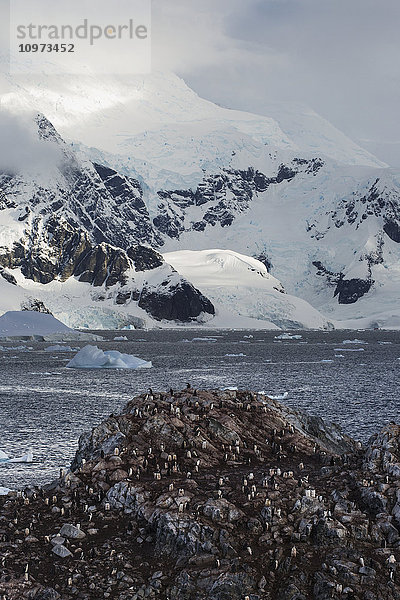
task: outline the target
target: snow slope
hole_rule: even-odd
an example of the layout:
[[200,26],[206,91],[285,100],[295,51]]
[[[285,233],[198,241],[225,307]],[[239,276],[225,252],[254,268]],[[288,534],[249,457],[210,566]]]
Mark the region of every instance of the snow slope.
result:
[[280,328],[303,328],[328,329],[333,327],[321,314],[305,301],[285,293],[282,285],[276,278],[269,274],[264,264],[254,258],[229,250],[214,249],[199,251],[179,251],[164,254],[164,259],[180,273],[193,282],[196,287],[211,299],[216,309],[215,326],[220,315],[227,324],[227,311],[231,316],[230,327],[236,327],[240,317],[248,317],[258,320],[260,327],[268,328],[268,322]]
[[[345,164],[375,166],[385,166],[367,151],[362,149],[312,111],[305,109],[296,122],[295,112],[283,119],[283,109],[278,116],[287,132],[283,130],[276,119],[221,107],[201,98],[174,74],[157,72],[144,76],[121,77],[92,75],[89,71],[85,77],[47,75],[18,78],[0,74],[0,88],[5,91],[0,95],[1,106],[14,110],[23,110],[35,108],[46,115],[63,137],[106,154],[112,165],[134,176],[139,172],[151,187],[194,185],[201,179],[202,169],[211,170],[228,165],[233,152],[245,151],[255,156],[278,149],[325,155]],[[98,158],[98,153],[94,150],[91,157]],[[303,127],[305,119],[309,126]]]
[[30,336],[37,335],[41,336],[56,333],[71,333],[73,330],[68,327],[53,316],[52,315],[31,311],[8,311],[0,317],[0,337],[23,336]]
[[[5,312],[0,318],[0,339],[5,338],[10,339],[26,337],[33,337],[47,341],[78,340],[94,340],[103,339],[98,336],[92,334],[75,331],[53,316],[54,315],[27,310],[19,311],[14,310]],[[14,287],[9,284],[10,288]],[[8,290],[12,293],[12,289]]]

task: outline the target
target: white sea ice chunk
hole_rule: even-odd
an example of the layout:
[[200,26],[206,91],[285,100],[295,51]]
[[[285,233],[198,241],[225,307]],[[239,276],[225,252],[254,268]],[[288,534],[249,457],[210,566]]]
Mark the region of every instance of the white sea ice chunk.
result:
[[274,395],[267,394],[268,397],[273,400],[283,400],[287,398],[288,398],[289,394],[287,391],[282,394]]
[[11,490],[8,488],[1,486],[0,487],[0,496],[4,496],[8,494]]
[[10,463],[29,463],[33,462],[33,455],[32,451],[28,451],[28,453],[20,457],[13,458],[8,460],[7,462]]
[[126,369],[135,369],[148,368],[152,367],[152,363],[143,360],[135,356],[121,353],[117,351],[103,351],[95,346],[85,345],[66,366],[69,368],[88,368],[99,369],[103,368]]
[[45,348],[45,351],[50,352],[71,352],[76,351],[75,349],[70,346],[66,345],[60,345],[62,344],[58,345],[53,345]]
[[9,457],[4,451],[0,450],[0,461],[8,460],[9,458]]
[[289,340],[302,339],[302,335],[296,334],[292,334],[284,332],[285,333],[279,334],[281,335],[274,336],[274,339],[281,340]]

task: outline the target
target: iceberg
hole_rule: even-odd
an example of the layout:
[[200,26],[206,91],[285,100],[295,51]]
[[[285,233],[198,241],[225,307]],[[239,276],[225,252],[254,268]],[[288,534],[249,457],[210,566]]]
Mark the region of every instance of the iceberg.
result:
[[287,398],[288,398],[289,394],[287,391],[282,394],[274,395],[266,394],[268,397],[269,398],[273,400],[283,400]]
[[20,457],[11,458],[4,452],[0,450],[0,462],[9,464],[12,463],[29,463],[33,462],[33,454],[31,450],[30,450],[24,455]]
[[0,451],[0,461],[6,461],[10,458],[9,457],[6,453],[1,450]]
[[96,346],[87,345],[79,351],[71,361],[67,364],[67,368],[75,368],[100,369],[104,368],[125,369],[135,369],[150,368],[152,367],[152,363],[131,355],[121,353],[117,351],[103,351]]
[[125,336],[116,336],[118,337],[114,337],[114,341],[128,341],[128,338]]
[[12,491],[8,488],[1,486],[0,487],[0,496],[3,496],[8,495],[9,491],[10,492]]
[[71,347],[72,346],[64,345],[53,345],[45,348],[45,351],[48,352],[71,352],[76,351],[78,350]]
[[10,459],[6,462],[11,463],[29,463],[33,462],[33,455],[32,451],[28,451],[28,453],[20,457],[12,458],[14,459]]
[[273,337],[275,338],[273,339],[282,340],[292,340],[301,339],[302,337],[302,335],[296,334],[285,333],[287,332],[281,334]]

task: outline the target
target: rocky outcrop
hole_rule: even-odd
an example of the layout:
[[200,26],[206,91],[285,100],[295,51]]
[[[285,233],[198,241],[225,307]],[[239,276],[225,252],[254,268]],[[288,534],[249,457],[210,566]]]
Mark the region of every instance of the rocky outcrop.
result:
[[[309,160],[296,158],[288,165],[282,163],[278,166],[276,176],[269,177],[252,167],[245,170],[223,168],[219,173],[207,175],[195,190],[190,189],[176,190],[162,190],[158,192],[159,201],[157,216],[153,218],[153,225],[158,232],[170,238],[179,238],[184,231],[204,231],[207,227],[219,224],[223,227],[229,227],[239,214],[249,209],[253,199],[257,194],[267,191],[270,186],[278,185],[295,178],[298,173],[302,172],[315,175],[324,163],[319,159],[313,159]],[[201,207],[201,217],[196,221],[191,220],[186,213],[190,207]]]
[[[13,208],[20,214],[16,217],[23,225],[22,234],[11,243],[0,248],[0,275],[10,283],[16,284],[15,278],[7,269],[19,268],[25,277],[41,284],[47,284],[55,280],[65,281],[72,276],[95,287],[104,287],[104,292],[93,294],[94,300],[114,299],[117,305],[134,302],[157,320],[191,321],[204,314],[214,315],[214,307],[209,300],[165,263],[161,255],[144,243],[161,245],[162,241],[151,222],[143,198],[143,191],[138,181],[120,174],[108,167],[82,161],[62,139],[49,121],[41,114],[35,120],[39,137],[58,160],[56,168],[45,187],[41,176],[19,174],[0,173],[0,211]],[[149,281],[144,274],[160,269],[159,282]],[[29,188],[29,199],[25,194]],[[107,291],[114,287],[114,292]]]
[[339,304],[351,304],[357,302],[357,300],[366,294],[371,288],[374,282],[372,279],[365,280],[358,278],[354,278],[346,280],[341,278],[338,283],[335,291],[333,296],[337,296]]
[[23,495],[1,498],[0,548],[5,559],[0,580],[0,592],[11,599],[56,597],[58,593],[63,599],[111,597],[123,600],[146,598],[215,600],[274,599],[394,600],[400,597],[396,568],[400,550],[399,521],[400,485],[396,465],[400,457],[400,428],[392,424],[371,439],[365,448],[341,433],[339,428],[293,411],[262,394],[245,391],[201,391],[188,388],[180,392],[147,393],[137,397],[90,432],[82,435],[71,471],[61,473],[60,479],[43,489],[27,489]]
[[21,304],[21,311],[31,311],[43,313],[52,315],[51,311],[48,309],[42,301],[36,298],[29,298],[29,299]]
[[371,276],[371,265],[381,262],[376,256],[367,256],[363,258],[367,261],[367,270],[369,275],[367,279],[354,278],[346,279],[343,273],[335,273],[330,271],[319,261],[313,261],[312,264],[317,269],[316,274],[325,278],[329,286],[335,286],[333,296],[338,298],[338,304],[352,304],[369,292],[374,283],[374,281]]
[[188,282],[183,281],[170,287],[169,293],[165,294],[159,292],[164,288],[163,283],[156,291],[150,288],[144,287],[139,300],[138,305],[158,320],[174,320],[186,322],[193,320],[203,314],[214,315],[215,311],[213,304],[198,290],[193,285]]

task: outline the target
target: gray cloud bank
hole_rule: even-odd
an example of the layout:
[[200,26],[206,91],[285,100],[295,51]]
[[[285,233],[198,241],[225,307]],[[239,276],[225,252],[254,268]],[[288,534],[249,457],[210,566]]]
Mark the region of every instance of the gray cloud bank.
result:
[[154,0],[153,5],[153,65],[177,71],[203,96],[226,106],[268,114],[268,104],[276,102],[299,102],[307,104],[363,146],[377,153],[382,160],[400,166],[399,142],[400,138],[400,121],[398,117],[400,94],[400,38],[398,31],[400,20],[400,3],[396,0],[237,0],[204,0],[200,3],[190,0],[177,0],[167,3],[162,0]]
[[35,114],[15,114],[1,107],[0,112],[0,172],[13,173],[32,171],[39,173],[45,173],[54,166],[56,166],[62,157],[60,150],[55,144],[50,141],[41,140],[38,135],[38,129],[34,119]]

